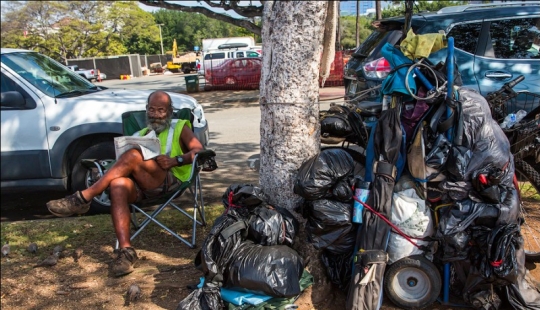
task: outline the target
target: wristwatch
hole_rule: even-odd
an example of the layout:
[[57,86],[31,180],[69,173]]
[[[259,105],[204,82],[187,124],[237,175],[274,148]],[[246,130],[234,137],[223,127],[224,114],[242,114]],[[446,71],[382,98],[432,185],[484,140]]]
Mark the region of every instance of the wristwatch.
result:
[[176,156],[176,161],[177,159],[178,166],[182,166],[184,162],[183,157],[181,156]]

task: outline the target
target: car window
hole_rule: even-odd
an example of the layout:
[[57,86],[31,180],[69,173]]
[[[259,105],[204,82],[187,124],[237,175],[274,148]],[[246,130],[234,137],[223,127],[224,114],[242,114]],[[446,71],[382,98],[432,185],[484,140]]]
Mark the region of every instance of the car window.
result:
[[480,35],[481,22],[473,22],[475,23],[458,24],[453,27],[448,34],[448,37],[454,37],[455,47],[472,54],[476,53],[478,39]]
[[236,55],[237,58],[241,58],[244,57],[244,52],[237,52]]
[[519,19],[512,19],[492,21],[490,27],[491,42],[494,54],[494,58],[509,59],[539,59],[540,29],[540,18],[521,18]]
[[42,92],[50,97],[54,97],[67,92],[93,89],[95,86],[71,70],[57,62],[43,55],[32,52],[21,52],[19,53],[9,53],[1,55],[2,63],[14,71],[21,77],[33,85]]
[[259,54],[256,52],[246,52],[246,57],[259,57]]
[[[1,74],[1,78],[0,83],[1,81],[0,92],[2,93],[10,91],[16,91],[22,94],[23,97],[26,101],[26,107],[23,109],[33,109],[37,107],[35,100],[14,81],[2,72]],[[11,110],[15,108],[13,108],[2,107],[2,109],[9,109]]]
[[216,59],[225,59],[225,54],[224,52],[222,53],[218,53],[206,54],[205,56],[205,60]]

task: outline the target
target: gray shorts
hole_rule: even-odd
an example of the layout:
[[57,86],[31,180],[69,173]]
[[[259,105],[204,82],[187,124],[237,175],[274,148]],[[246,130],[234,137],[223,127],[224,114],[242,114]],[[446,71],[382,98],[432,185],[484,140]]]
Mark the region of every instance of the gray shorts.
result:
[[170,192],[177,190],[180,186],[182,182],[176,178],[170,170],[169,170],[162,185],[156,188],[148,190],[142,190],[137,183],[133,178],[132,179],[135,185],[137,195],[136,202],[138,202],[144,199],[153,198],[164,194]]

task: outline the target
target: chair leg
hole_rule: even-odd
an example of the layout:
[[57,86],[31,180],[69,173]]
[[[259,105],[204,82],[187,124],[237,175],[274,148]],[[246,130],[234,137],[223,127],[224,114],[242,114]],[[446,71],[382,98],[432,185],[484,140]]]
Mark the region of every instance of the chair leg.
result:
[[198,174],[196,181],[197,186],[198,188],[200,199],[200,208],[198,208],[199,213],[201,218],[202,226],[206,226],[206,220],[204,206],[205,208],[202,192],[202,187],[199,175]]
[[[132,240],[141,233],[144,228],[151,222],[153,222],[187,245],[191,248],[195,248],[196,244],[196,233],[197,225],[206,226],[206,220],[204,206],[204,200],[203,198],[200,177],[197,175],[194,183],[188,189],[194,201],[193,210],[193,214],[190,214],[172,202],[173,199],[181,195],[183,191],[172,196],[163,204],[149,214],[134,204],[130,204],[131,212],[131,222],[136,230],[130,238]],[[167,227],[159,222],[156,218],[167,205],[170,205],[176,209],[191,220],[193,221],[191,243],[183,238]],[[146,217],[140,224],[138,224],[136,212],[139,212]],[[119,243],[117,239],[115,249],[118,249]],[[197,213],[199,214],[200,220],[197,219]]]

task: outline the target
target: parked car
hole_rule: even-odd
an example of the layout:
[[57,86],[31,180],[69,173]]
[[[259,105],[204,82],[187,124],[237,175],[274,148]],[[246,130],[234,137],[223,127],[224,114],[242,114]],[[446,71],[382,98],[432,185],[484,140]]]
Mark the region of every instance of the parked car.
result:
[[236,59],[228,59],[219,65],[212,68],[205,68],[205,82],[206,80],[205,88],[221,87],[225,86],[235,88],[258,88],[261,75],[262,62],[260,58],[240,58]]
[[[1,117],[1,190],[18,188],[29,189],[80,190],[86,188],[87,172],[79,162],[84,158],[115,159],[113,138],[122,135],[122,114],[127,111],[144,110],[151,90],[133,90],[111,89],[93,84],[54,60],[33,51],[1,48],[1,99],[0,103]],[[208,145],[208,125],[201,105],[192,97],[175,93],[170,93],[174,108],[191,108],[195,119],[193,125],[194,133],[204,146]],[[99,200],[92,202],[92,208],[100,208]]]
[[99,70],[90,69],[86,69],[80,68],[76,65],[71,65],[67,67],[89,81],[94,82],[97,80]]
[[259,58],[262,56],[259,52],[252,50],[225,49],[221,49],[219,50],[215,50],[204,53],[204,59],[201,63],[201,67],[198,72],[203,71],[207,68],[211,69],[220,65],[227,59],[248,58]]
[[[454,37],[456,62],[463,81],[463,85],[477,90],[484,95],[498,89],[505,83],[521,75],[525,75],[525,81],[517,85],[515,90],[526,90],[540,94],[540,56],[538,50],[540,39],[540,6],[538,2],[508,2],[509,3],[482,4],[448,7],[442,9],[435,13],[422,13],[414,15],[412,19],[412,28],[415,34],[436,33],[441,30],[449,37]],[[401,40],[404,17],[383,19],[375,23],[376,29],[352,55],[344,70],[344,82],[348,99],[354,98],[359,92],[380,84],[389,73],[391,69],[387,61],[382,57],[381,50],[386,43],[397,45]],[[446,48],[431,54],[429,60],[435,64],[445,59],[447,53]],[[374,91],[367,100],[380,100],[379,91]]]

